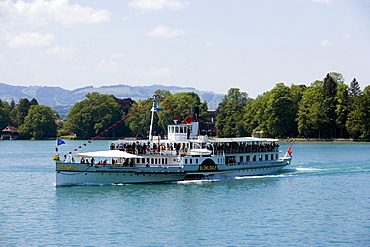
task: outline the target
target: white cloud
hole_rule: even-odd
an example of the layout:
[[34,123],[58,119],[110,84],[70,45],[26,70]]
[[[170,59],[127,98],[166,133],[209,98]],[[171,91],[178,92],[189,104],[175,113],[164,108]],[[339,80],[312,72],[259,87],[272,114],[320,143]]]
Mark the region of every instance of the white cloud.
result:
[[321,47],[328,47],[332,45],[332,43],[328,40],[323,40],[320,44]]
[[109,73],[116,72],[119,66],[118,63],[111,61],[103,60],[102,59],[96,67],[96,71],[101,72]]
[[335,1],[333,0],[314,0],[312,1],[318,3],[327,4],[328,5],[333,3]]
[[348,33],[343,33],[343,37],[344,39],[348,39],[351,38],[352,35]]
[[209,42],[210,43],[206,43],[205,46],[205,48],[209,48],[213,46],[213,44]]
[[176,10],[181,9],[189,5],[189,2],[185,1],[169,0],[134,0],[129,3],[129,7],[140,9],[149,10],[156,10],[169,9]]
[[49,33],[45,34],[44,35],[37,32],[26,32],[18,35],[10,39],[7,44],[8,46],[13,48],[22,47],[34,47],[47,46],[51,44],[54,40],[55,39],[54,35]]
[[148,33],[148,36],[159,38],[171,38],[186,34],[184,33],[186,32],[180,29],[174,30],[173,30],[168,26],[164,26],[160,25],[152,30]]
[[153,68],[148,71],[141,74],[141,76],[148,77],[160,77],[160,78],[164,77],[168,77],[172,75],[172,72],[167,68]]
[[90,7],[84,7],[78,4],[70,5],[68,0],[53,0],[49,1],[43,0],[37,0],[32,2],[28,2],[20,0],[14,2],[11,0],[7,0],[0,2],[0,21],[5,22],[9,25],[19,25],[23,26],[26,25],[43,26],[49,24],[50,21],[54,21],[66,25],[74,24],[78,23],[89,24],[109,21],[111,13],[106,10],[95,10]]
[[119,53],[115,53],[117,54],[112,54],[109,58],[109,60],[115,60],[123,58],[125,55],[126,54]]
[[79,49],[75,47],[71,46],[56,46],[46,50],[44,53],[48,55],[54,55],[61,56],[61,58],[66,60],[70,60],[74,58],[76,53]]

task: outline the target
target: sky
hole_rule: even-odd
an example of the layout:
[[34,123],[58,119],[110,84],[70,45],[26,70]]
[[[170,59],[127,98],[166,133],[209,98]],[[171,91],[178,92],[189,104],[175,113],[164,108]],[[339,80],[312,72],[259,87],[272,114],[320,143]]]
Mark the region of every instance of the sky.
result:
[[0,0],[0,83],[21,86],[53,86],[71,90],[87,86],[97,87],[121,84],[135,86],[147,86],[155,84],[195,88],[199,90],[226,94],[230,88],[237,88],[253,97],[270,90],[278,83],[282,82],[289,86],[303,84],[308,86],[316,80],[321,80],[330,72],[340,72],[348,85],[355,77],[362,88],[370,84],[370,0],[196,0],[106,0],[46,0],[24,1]]

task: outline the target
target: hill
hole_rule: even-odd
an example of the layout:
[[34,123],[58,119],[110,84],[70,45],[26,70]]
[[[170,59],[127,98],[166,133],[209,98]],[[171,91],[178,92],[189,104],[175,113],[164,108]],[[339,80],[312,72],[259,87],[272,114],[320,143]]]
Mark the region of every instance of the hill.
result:
[[2,83],[0,83],[0,98],[1,100],[10,102],[13,98],[16,103],[21,98],[36,99],[40,105],[46,105],[57,111],[64,117],[69,112],[69,108],[76,103],[84,99],[86,94],[92,92],[97,92],[103,94],[111,94],[118,98],[131,98],[134,100],[145,99],[151,96],[157,90],[167,90],[174,94],[180,92],[193,92],[198,94],[202,101],[207,101],[209,110],[215,110],[225,95],[215,93],[211,91],[200,91],[194,88],[190,87],[165,86],[161,85],[141,86],[117,85],[97,87],[90,86],[76,89],[74,90],[67,90],[60,87],[36,86],[14,86]]

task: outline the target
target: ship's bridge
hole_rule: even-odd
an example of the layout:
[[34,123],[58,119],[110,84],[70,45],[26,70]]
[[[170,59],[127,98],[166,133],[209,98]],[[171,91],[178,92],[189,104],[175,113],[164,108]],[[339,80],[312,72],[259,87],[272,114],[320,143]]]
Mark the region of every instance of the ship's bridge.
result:
[[199,127],[198,122],[190,122],[192,123],[184,124],[180,124],[168,125],[168,139],[174,141],[183,141],[185,140],[197,138],[198,136]]

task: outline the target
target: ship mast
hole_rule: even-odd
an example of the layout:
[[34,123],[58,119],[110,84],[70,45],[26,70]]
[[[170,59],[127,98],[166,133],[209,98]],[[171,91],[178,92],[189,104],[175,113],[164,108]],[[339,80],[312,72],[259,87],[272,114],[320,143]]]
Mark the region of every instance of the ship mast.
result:
[[151,112],[152,112],[151,115],[151,121],[149,135],[149,140],[151,144],[153,141],[153,137],[152,132],[154,120],[154,114],[156,101],[156,97],[154,94],[153,98],[153,102]]

